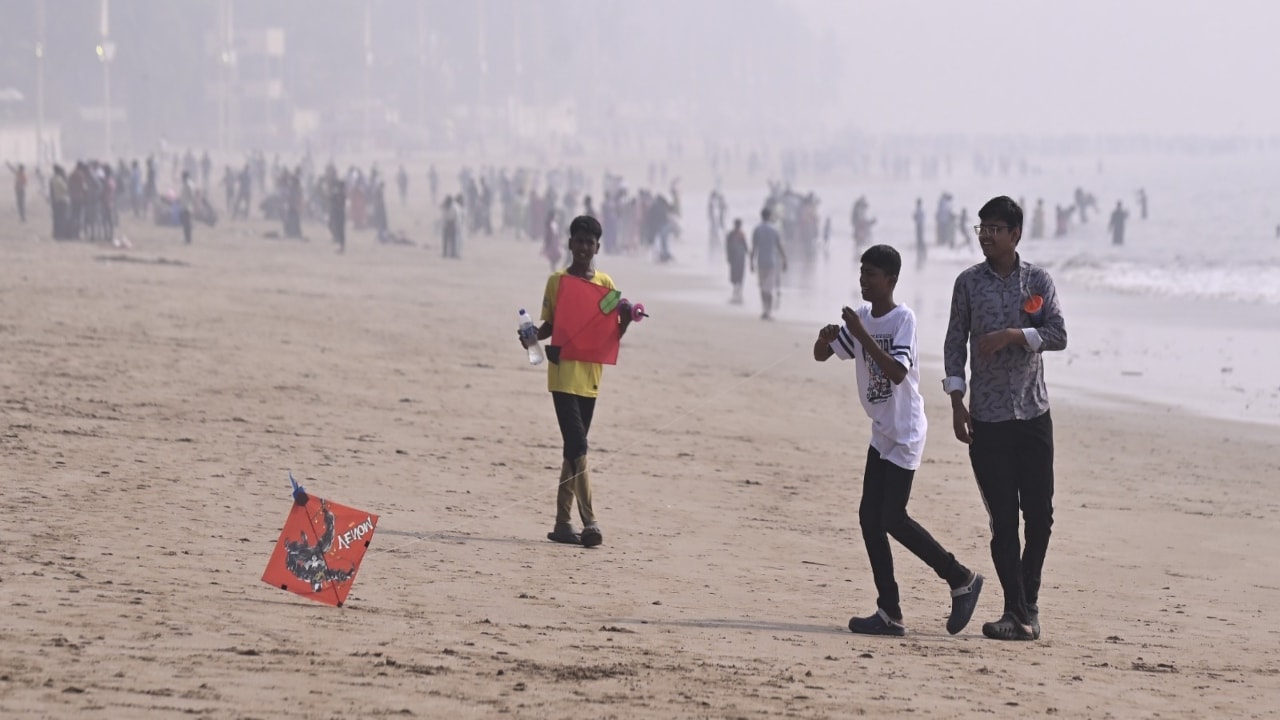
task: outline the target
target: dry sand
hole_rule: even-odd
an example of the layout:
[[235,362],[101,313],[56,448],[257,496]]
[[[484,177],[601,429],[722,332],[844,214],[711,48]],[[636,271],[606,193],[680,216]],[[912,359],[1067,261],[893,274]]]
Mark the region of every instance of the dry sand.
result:
[[[592,435],[593,481],[606,544],[590,551],[548,543],[561,445],[542,370],[527,367],[514,337],[516,307],[537,305],[546,271],[532,243],[470,238],[460,263],[439,260],[437,248],[380,247],[359,233],[344,257],[322,238],[303,243],[259,239],[263,224],[198,230],[195,246],[182,247],[176,229],[132,228],[132,251],[33,239],[6,213],[0,232],[0,598],[0,717],[332,717],[1025,717],[1267,717],[1280,709],[1280,561],[1280,438],[1275,430],[1130,408],[1056,405],[1058,512],[1041,602],[1044,639],[1025,645],[984,640],[978,625],[999,615],[1000,596],[988,552],[985,516],[962,448],[952,439],[941,394],[929,394],[930,442],[915,488],[912,512],[951,550],[990,579],[973,625],[956,638],[946,635],[947,587],[895,545],[909,634],[904,640],[856,637],[844,630],[848,617],[872,610],[874,594],[855,516],[868,424],[855,403],[851,368],[811,361],[813,329],[662,303],[674,285],[701,282],[628,259],[602,258],[599,265],[654,315],[626,337],[620,366],[607,368]],[[319,606],[260,583],[260,576],[289,506],[289,469],[315,494],[382,515],[347,608]]]

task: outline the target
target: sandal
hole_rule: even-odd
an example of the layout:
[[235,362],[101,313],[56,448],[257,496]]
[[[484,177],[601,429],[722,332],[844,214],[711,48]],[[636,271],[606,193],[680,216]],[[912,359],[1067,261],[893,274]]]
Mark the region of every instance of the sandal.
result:
[[894,636],[900,637],[906,635],[906,630],[903,624],[890,618],[884,610],[878,608],[875,614],[866,618],[858,617],[851,618],[848,625],[850,631],[856,634]]
[[999,621],[984,623],[982,629],[984,636],[993,639],[1011,641],[1030,641],[1036,639],[1033,630],[1019,622],[1011,614],[1006,613]]
[[962,631],[970,621],[976,608],[983,585],[983,576],[975,572],[969,582],[963,586],[952,590],[952,609],[947,621],[946,628],[949,633],[954,635]]

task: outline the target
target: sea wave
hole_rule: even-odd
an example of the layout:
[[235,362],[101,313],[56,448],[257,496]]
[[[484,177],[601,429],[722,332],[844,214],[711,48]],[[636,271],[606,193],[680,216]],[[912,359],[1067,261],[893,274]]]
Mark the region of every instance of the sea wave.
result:
[[1178,258],[1162,261],[1139,261],[1081,254],[1060,259],[1050,264],[1057,276],[1081,286],[1137,295],[1214,299],[1254,304],[1280,305],[1280,260],[1263,260],[1247,263],[1218,263]]

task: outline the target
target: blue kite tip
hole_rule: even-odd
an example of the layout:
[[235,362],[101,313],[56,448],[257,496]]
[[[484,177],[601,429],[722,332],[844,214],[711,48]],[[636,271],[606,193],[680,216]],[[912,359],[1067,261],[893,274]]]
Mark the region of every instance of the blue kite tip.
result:
[[292,496],[297,504],[305,505],[310,500],[305,490],[294,478],[291,471],[289,473],[289,479],[293,488]]

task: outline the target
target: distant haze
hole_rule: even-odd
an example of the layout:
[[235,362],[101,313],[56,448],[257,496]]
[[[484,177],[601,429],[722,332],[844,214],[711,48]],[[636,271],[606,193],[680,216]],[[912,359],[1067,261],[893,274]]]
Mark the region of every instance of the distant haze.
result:
[[844,56],[844,80],[839,92],[842,109],[856,117],[860,126],[877,130],[1042,133],[1081,132],[1128,133],[1275,134],[1280,127],[1280,4],[1263,0],[871,0],[793,0],[814,26],[837,37]]
[[[536,154],[554,146],[567,152],[684,153],[709,147],[833,147],[884,135],[1280,135],[1280,2],[1264,0],[125,0],[0,0],[0,130],[51,124],[66,155],[133,154],[159,146],[295,151],[314,146],[329,153],[374,151]],[[34,155],[37,140],[0,140],[0,153]]]

